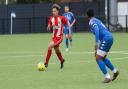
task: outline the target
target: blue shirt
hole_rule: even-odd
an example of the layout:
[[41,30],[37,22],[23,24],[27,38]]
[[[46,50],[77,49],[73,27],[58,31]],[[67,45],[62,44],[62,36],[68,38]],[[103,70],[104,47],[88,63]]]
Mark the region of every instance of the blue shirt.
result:
[[100,20],[96,18],[92,18],[89,22],[89,25],[91,28],[92,33],[95,35],[95,40],[98,45],[99,40],[100,41],[107,40],[110,38],[113,38],[112,34],[110,33],[106,27]]
[[[72,24],[75,18],[73,13],[71,12],[67,12],[62,15],[66,18],[68,19],[66,20],[68,20],[70,24]],[[65,25],[65,28],[68,28],[68,25]]]

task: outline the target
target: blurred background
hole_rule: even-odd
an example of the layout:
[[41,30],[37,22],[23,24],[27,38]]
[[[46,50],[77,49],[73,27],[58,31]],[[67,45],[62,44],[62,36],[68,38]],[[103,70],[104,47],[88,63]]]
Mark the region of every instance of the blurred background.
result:
[[127,32],[128,30],[128,0],[0,0],[0,34],[8,34],[12,33],[13,34],[32,33],[43,33],[47,32],[46,29],[47,24],[49,16],[51,16],[51,7],[53,3],[57,3],[62,7],[61,12],[61,14],[63,14],[65,5],[69,5],[76,18],[77,21],[75,25],[74,31],[77,32],[88,32],[89,30],[87,18],[85,12],[86,14],[87,9],[90,8],[95,9],[96,17],[100,18],[106,25],[109,29],[110,31],[119,32]]

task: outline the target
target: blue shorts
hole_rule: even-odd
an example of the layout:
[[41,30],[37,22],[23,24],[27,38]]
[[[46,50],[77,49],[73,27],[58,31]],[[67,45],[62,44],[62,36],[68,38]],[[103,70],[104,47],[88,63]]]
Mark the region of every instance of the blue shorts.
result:
[[113,38],[110,38],[106,40],[103,40],[100,42],[99,49],[106,52],[110,52],[108,51],[110,50],[112,45],[113,45]]
[[73,27],[69,30],[68,28],[64,28],[64,34],[66,35],[71,34],[72,36],[73,32]]

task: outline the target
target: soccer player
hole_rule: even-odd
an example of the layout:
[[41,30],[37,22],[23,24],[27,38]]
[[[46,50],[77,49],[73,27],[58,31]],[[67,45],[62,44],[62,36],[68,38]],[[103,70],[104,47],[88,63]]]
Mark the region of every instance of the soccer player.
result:
[[68,24],[68,27],[71,28],[70,24],[67,19],[63,16],[60,16],[59,14],[60,10],[60,6],[56,4],[54,4],[52,8],[52,12],[53,16],[50,17],[48,24],[47,30],[50,31],[51,28],[53,28],[53,33],[52,40],[48,46],[48,50],[46,58],[45,67],[48,67],[49,60],[51,56],[52,52],[52,48],[54,48],[57,55],[60,61],[61,65],[61,70],[63,67],[63,65],[65,61],[61,53],[59,46],[61,43],[63,39],[63,34],[64,24]]
[[73,13],[71,11],[70,13],[70,9],[69,6],[65,6],[64,11],[66,12],[62,15],[67,18],[71,25],[71,29],[69,29],[67,24],[65,25],[64,26],[65,40],[66,47],[66,51],[70,50],[68,49],[69,47],[69,40],[71,45],[72,45],[72,41],[73,31],[73,25],[75,24],[76,20]]
[[119,72],[113,65],[109,59],[108,57],[107,59],[107,54],[109,51],[113,43],[113,37],[112,35],[105,26],[100,20],[94,17],[94,11],[91,9],[90,8],[87,12],[87,14],[89,21],[89,25],[93,34],[95,35],[95,57],[98,65],[101,70],[105,76],[105,81],[104,79],[103,83],[107,83],[111,82],[110,74],[108,72],[106,68],[107,67],[113,72],[113,76],[112,81],[113,81],[118,77],[119,73]]

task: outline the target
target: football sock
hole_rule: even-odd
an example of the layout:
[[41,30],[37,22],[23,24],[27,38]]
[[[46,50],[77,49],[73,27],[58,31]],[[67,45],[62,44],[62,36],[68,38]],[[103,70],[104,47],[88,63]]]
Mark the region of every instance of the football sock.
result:
[[105,58],[104,61],[105,65],[114,73],[118,72],[117,71],[116,67],[115,69],[114,67],[110,60],[107,58]]
[[70,43],[72,43],[72,37],[70,40]]
[[108,74],[105,64],[102,60],[98,60],[97,62],[99,67],[105,76],[106,75]]
[[68,48],[69,42],[68,44],[68,39],[67,37],[65,43],[66,41],[66,48]]
[[56,53],[61,63],[63,60],[63,58],[61,52],[60,53]]
[[51,58],[52,50],[48,50],[46,58],[46,62],[44,63],[48,64],[49,62],[50,56]]
[[107,73],[106,75],[105,73],[105,78],[110,79],[111,78],[109,73]]
[[117,73],[117,69],[115,67],[112,71],[113,73]]

